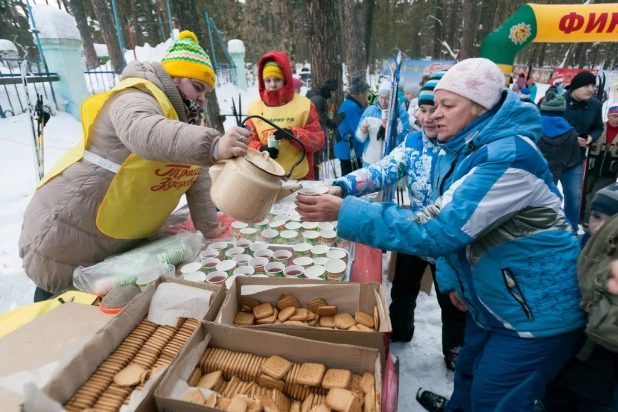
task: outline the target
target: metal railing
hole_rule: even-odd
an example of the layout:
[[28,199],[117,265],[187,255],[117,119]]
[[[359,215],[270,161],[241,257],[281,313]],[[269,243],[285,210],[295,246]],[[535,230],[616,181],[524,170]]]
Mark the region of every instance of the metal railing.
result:
[[[26,93],[22,85],[21,69],[21,65],[24,60],[17,58],[0,58],[0,118],[6,118],[8,115],[13,116],[27,112],[28,108],[26,100]],[[35,97],[39,94],[43,96],[48,106],[52,101],[56,111],[58,106],[54,89],[52,83],[58,81],[60,77],[55,73],[49,72],[42,66],[41,61],[25,61],[27,65],[27,80],[29,87],[31,87],[30,93],[31,98]],[[31,100],[30,104],[35,104]]]
[[88,89],[91,95],[111,90],[119,81],[120,75],[111,69],[111,63],[110,62],[91,70],[85,70],[84,73]]

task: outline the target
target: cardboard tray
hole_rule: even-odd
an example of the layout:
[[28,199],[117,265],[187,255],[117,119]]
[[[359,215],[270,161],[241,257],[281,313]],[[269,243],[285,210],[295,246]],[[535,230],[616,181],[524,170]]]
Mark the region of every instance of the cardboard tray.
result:
[[378,283],[362,283],[323,281],[310,279],[265,278],[243,277],[237,277],[229,291],[215,322],[228,325],[233,325],[234,319],[239,309],[240,296],[250,296],[263,302],[275,303],[281,294],[287,294],[296,297],[302,306],[306,307],[307,302],[322,297],[331,305],[335,305],[339,307],[340,312],[347,312],[353,315],[355,310],[360,310],[373,314],[373,308],[377,305],[380,321],[379,331],[375,332],[361,332],[338,330],[306,326],[276,324],[245,326],[240,328],[264,330],[324,342],[362,346],[377,349],[380,353],[381,364],[384,370],[392,329],[387,302],[382,286]]
[[[62,360],[49,381],[42,389],[31,387],[26,389],[25,411],[55,410],[57,406],[64,404],[94,372],[97,368],[116,348],[121,342],[143,319],[147,315],[153,295],[161,283],[171,282],[215,292],[210,296],[210,306],[203,320],[214,320],[225,297],[224,287],[198,283],[167,277],[161,277],[156,281],[148,286],[105,326],[100,330],[76,353],[70,358]],[[166,369],[158,378],[150,379],[142,391],[144,398],[135,411],[149,411],[155,409],[154,390],[167,371]],[[186,344],[176,357],[176,360],[186,350]]]
[[233,351],[246,352],[265,357],[277,355],[296,363],[314,362],[323,364],[328,368],[348,369],[355,374],[361,375],[365,372],[375,373],[376,391],[382,393],[382,368],[378,353],[375,349],[313,341],[279,334],[205,322],[195,333],[161,382],[155,393],[156,403],[159,411],[172,412],[202,412],[206,411],[219,412],[219,409],[198,405],[180,400],[189,389],[186,381],[198,363],[205,349],[209,346],[217,347]]

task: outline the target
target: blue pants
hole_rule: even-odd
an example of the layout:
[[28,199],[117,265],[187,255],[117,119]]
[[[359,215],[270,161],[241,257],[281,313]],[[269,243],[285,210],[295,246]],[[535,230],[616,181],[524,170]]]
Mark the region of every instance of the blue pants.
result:
[[578,230],[578,224],[581,200],[581,195],[583,180],[583,165],[580,164],[564,171],[560,178],[564,196],[564,210],[568,224],[569,223],[574,229],[576,233]]
[[444,411],[482,412],[489,411],[533,411],[534,401],[542,398],[546,384],[550,382],[573,354],[577,343],[581,336],[582,330],[547,338],[522,338],[501,333],[489,332],[479,326],[472,318],[468,315],[464,339],[465,345],[460,351],[457,359],[453,394],[445,406]]

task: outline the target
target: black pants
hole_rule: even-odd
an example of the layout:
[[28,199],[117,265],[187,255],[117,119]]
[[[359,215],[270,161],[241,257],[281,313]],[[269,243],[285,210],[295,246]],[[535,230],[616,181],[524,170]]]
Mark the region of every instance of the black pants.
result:
[[542,408],[537,408],[538,411],[555,412],[615,412],[616,402],[615,398],[618,387],[618,355],[596,344],[593,352],[585,362],[574,357],[567,363],[552,382],[546,388],[545,394],[541,402]]
[[47,300],[51,298],[54,294],[46,291],[42,289],[37,286],[34,295],[34,303],[35,303]]
[[442,330],[442,349],[446,362],[452,355],[454,349],[456,354],[459,347],[463,346],[466,317],[466,313],[459,310],[452,303],[448,295],[443,294],[439,291],[435,276],[436,270],[435,265],[431,265],[419,257],[397,253],[397,263],[391,293],[392,302],[390,306],[390,315],[393,328],[393,340],[410,341],[414,333],[414,312],[416,305],[416,300],[420,290],[421,282],[425,269],[429,264],[433,276],[438,302],[441,308]]
[[[342,177],[352,172],[353,171],[358,169],[358,167],[353,167],[352,162],[352,161],[348,159],[349,160],[340,160]],[[357,165],[362,165],[362,158],[357,158]]]

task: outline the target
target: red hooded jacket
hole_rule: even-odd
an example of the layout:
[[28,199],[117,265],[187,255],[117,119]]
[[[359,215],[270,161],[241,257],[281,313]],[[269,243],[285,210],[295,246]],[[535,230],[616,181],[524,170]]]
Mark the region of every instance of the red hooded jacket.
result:
[[[294,97],[294,89],[292,71],[288,58],[284,53],[278,52],[268,52],[260,60],[258,66],[258,88],[261,100],[268,106],[273,107],[283,106],[290,102]],[[314,164],[313,154],[324,146],[324,133],[319,122],[319,116],[313,103],[310,102],[310,113],[305,125],[301,127],[293,127],[292,132],[305,146],[309,170],[304,179],[311,180],[315,179],[313,168]],[[282,89],[275,91],[267,91],[263,82],[262,74],[265,63],[270,60],[274,60],[282,70],[286,80]],[[258,137],[254,124],[250,120],[245,123],[249,126],[253,134],[250,138],[250,142],[249,147],[259,151],[262,144]],[[301,146],[292,140],[291,144],[298,148]],[[260,113],[247,113],[251,115]]]

